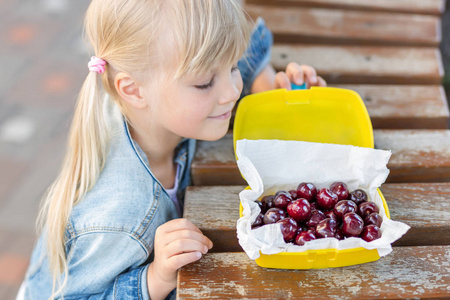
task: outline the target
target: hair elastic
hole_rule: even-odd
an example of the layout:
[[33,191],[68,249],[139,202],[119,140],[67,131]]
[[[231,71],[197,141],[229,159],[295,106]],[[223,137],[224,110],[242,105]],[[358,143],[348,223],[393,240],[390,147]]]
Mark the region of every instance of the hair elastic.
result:
[[99,74],[101,74],[105,72],[105,69],[106,61],[102,59],[95,56],[92,56],[90,62],[88,63],[88,67],[91,72],[96,72]]

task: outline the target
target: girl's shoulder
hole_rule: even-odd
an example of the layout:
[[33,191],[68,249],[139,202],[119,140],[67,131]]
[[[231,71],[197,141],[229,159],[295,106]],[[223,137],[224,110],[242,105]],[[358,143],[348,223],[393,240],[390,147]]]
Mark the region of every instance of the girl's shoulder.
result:
[[120,230],[129,234],[138,235],[146,235],[142,228],[148,228],[150,223],[157,224],[178,217],[172,212],[177,210],[172,206],[173,204],[159,183],[151,173],[146,161],[136,148],[128,134],[128,129],[124,120],[119,118],[110,126],[114,130],[111,134],[110,150],[103,169],[98,179],[93,187],[79,203],[74,206],[70,219],[68,230],[69,237],[73,237],[86,232],[100,232]]

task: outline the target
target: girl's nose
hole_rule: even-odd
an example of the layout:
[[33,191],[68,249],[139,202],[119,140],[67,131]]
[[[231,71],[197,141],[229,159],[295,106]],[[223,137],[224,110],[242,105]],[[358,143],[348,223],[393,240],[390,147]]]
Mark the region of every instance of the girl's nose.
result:
[[241,77],[237,78],[230,78],[230,79],[227,84],[223,87],[221,98],[220,96],[219,104],[226,104],[231,102],[235,102],[239,99],[242,89],[243,84],[242,81]]

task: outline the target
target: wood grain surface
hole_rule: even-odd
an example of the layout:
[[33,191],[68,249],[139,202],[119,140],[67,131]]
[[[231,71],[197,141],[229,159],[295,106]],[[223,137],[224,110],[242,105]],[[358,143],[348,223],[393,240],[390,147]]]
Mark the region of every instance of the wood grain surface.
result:
[[419,46],[438,47],[441,40],[441,24],[440,17],[415,14],[408,14],[379,12],[369,11],[371,12],[337,9],[275,6],[270,6],[246,4],[244,8],[253,19],[261,17],[265,20],[266,25],[272,32],[276,43],[344,44],[361,45],[372,45]]
[[276,70],[285,70],[288,63],[293,62],[314,66],[318,74],[322,76],[329,84],[413,84],[417,85],[428,84],[440,85],[444,74],[441,55],[438,48],[392,47],[359,46],[313,45],[275,44],[272,49],[272,64]]
[[279,7],[311,7],[336,8],[350,10],[382,11],[389,12],[395,12],[415,14],[427,14],[439,16],[445,11],[445,0],[423,0],[419,1],[413,0],[379,0],[375,1],[371,0],[245,0],[245,3],[251,4],[270,5],[275,5]]
[[335,84],[329,86],[353,90],[357,92],[361,97],[365,104],[372,122],[373,128],[378,129],[444,129],[448,128],[449,120],[449,111],[445,92],[442,86],[438,85],[373,85],[363,84],[359,85],[355,84]]
[[331,269],[301,270],[282,270],[261,268],[243,252],[233,253],[213,253],[205,255],[200,261],[188,265],[179,270],[177,288],[177,299],[406,299],[428,299],[433,298],[446,299],[450,297],[449,283],[450,279],[450,246],[423,246],[421,247],[400,247],[394,248],[392,253],[374,262],[352,266]]

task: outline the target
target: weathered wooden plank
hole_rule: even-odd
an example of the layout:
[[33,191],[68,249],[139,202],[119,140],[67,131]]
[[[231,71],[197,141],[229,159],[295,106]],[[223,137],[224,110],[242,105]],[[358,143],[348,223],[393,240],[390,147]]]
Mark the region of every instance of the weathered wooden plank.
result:
[[234,155],[232,134],[228,133],[220,140],[211,142],[205,141],[198,141],[197,146],[196,153],[191,166],[192,183],[196,186],[227,185],[243,185],[247,183],[245,181],[241,176],[236,164],[236,159]]
[[[450,245],[450,197],[450,183],[411,183],[407,184],[383,184],[381,190],[387,202],[392,219],[408,224],[411,228],[402,238],[395,242],[393,246],[442,245]],[[239,217],[239,192],[243,190],[245,186],[207,186],[202,187],[188,187],[185,200],[184,217],[190,220],[206,235],[213,241],[214,245],[211,251],[216,252],[231,252],[242,251],[236,236],[236,222]]]
[[450,245],[450,183],[417,183],[399,184],[386,184],[382,185],[381,190],[386,199],[392,219],[408,224],[411,228],[403,237],[394,243],[394,246],[444,245]]
[[237,239],[236,232],[236,222],[239,217],[239,194],[246,186],[219,186],[201,187],[189,186],[186,191],[183,217],[189,220],[201,230],[213,243],[213,248],[209,251],[216,252],[233,252],[242,251]]
[[288,63],[293,61],[314,66],[318,73],[330,84],[414,84],[418,85],[427,84],[433,84],[440,85],[444,74],[441,56],[438,48],[391,47],[358,46],[310,45],[277,44],[272,47],[272,64],[276,70],[285,70]]
[[446,299],[450,298],[449,284],[450,280],[450,246],[424,246],[422,247],[398,247],[390,254],[374,262],[359,265],[330,269],[308,270],[282,270],[261,268],[244,253],[213,253],[205,255],[201,260],[183,267],[178,273],[177,292],[177,299],[354,299],[428,299],[433,298]]
[[450,181],[450,130],[374,130],[375,148],[381,149],[392,150],[392,155],[388,165],[390,172],[387,182],[446,182]]
[[368,111],[374,128],[379,129],[444,129],[448,128],[449,120],[449,111],[446,96],[443,87],[439,85],[354,85],[338,84],[332,86],[353,90],[357,92],[364,101]]
[[363,45],[417,46],[438,47],[441,40],[441,23],[439,17],[426,15],[360,11],[341,9],[307,8],[299,7],[270,6],[247,4],[244,8],[253,19],[261,17],[265,20],[267,26],[272,32],[276,43],[342,44]]
[[354,10],[377,11],[392,12],[416,14],[424,14],[440,16],[445,10],[445,0],[424,0],[420,1],[412,0],[379,0],[375,1],[371,0],[245,0],[245,3],[251,4],[268,5],[275,5],[281,7],[285,6],[304,7],[314,7],[339,9]]
[[[374,130],[375,148],[393,151],[387,167],[391,170],[386,182],[450,182],[450,130],[381,130]],[[198,186],[219,185],[244,185],[245,181],[241,178],[235,159],[232,141],[232,134],[229,133],[219,141],[209,142],[199,141],[196,154],[192,164],[192,174],[193,184]]]

